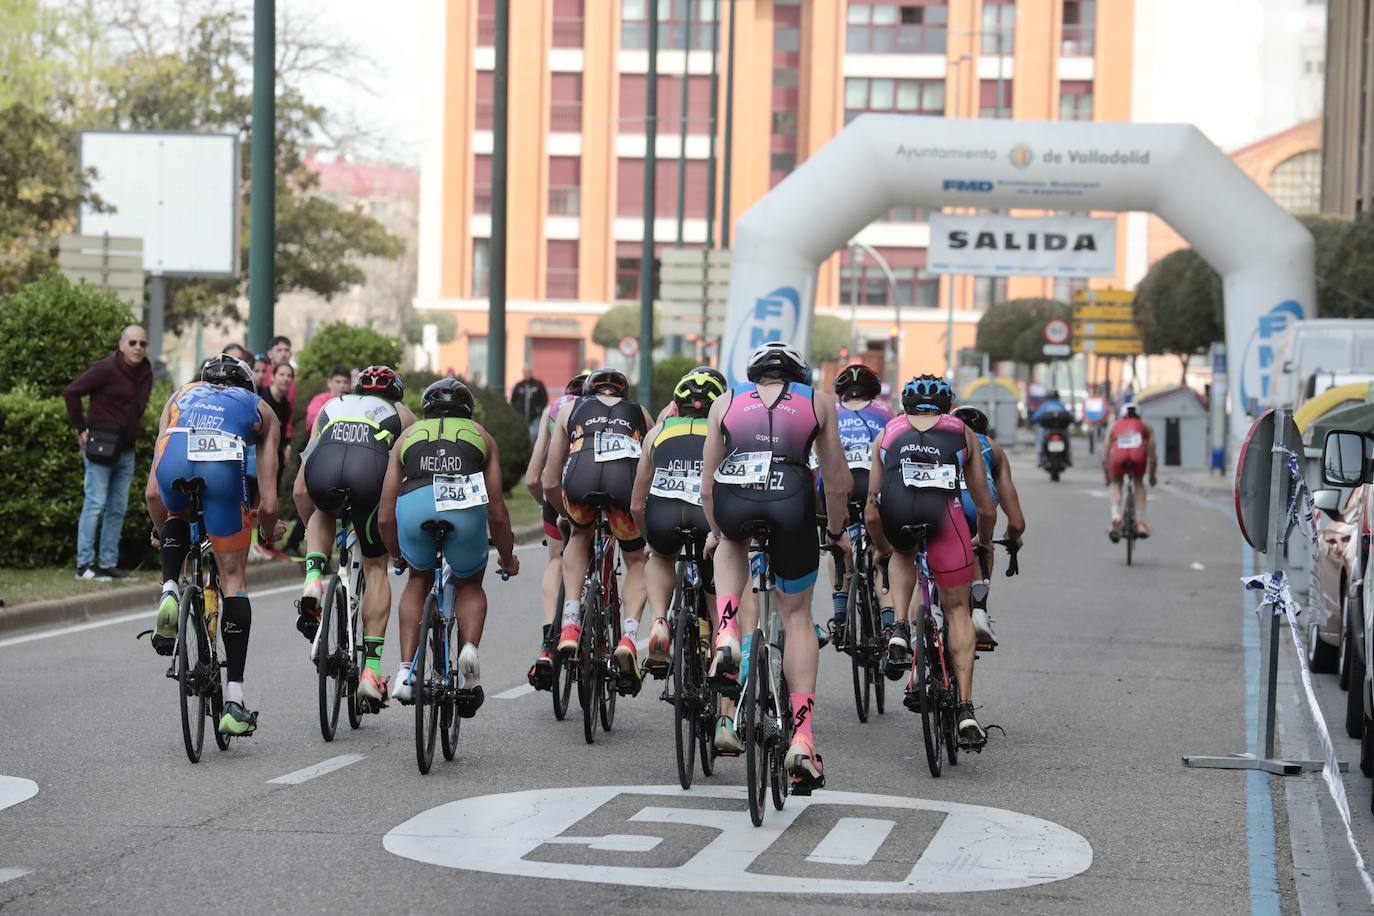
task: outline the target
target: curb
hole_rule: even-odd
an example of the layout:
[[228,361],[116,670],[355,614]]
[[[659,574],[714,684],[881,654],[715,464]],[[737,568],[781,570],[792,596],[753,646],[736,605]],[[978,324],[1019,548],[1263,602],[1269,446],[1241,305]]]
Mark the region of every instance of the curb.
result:
[[[152,582],[147,584],[94,592],[72,597],[31,602],[0,608],[0,634],[11,635],[19,631],[59,624],[79,623],[132,610],[146,604],[151,609],[160,592],[160,583]],[[301,565],[294,562],[269,561],[249,566],[249,578],[254,587],[277,585],[297,579],[303,575]]]

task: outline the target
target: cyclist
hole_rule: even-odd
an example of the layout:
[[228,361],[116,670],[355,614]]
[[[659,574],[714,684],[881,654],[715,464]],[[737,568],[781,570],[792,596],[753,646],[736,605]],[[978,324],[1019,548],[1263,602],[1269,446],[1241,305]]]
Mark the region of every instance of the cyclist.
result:
[[335,536],[338,517],[346,504],[358,543],[366,585],[362,608],[365,663],[358,684],[358,695],[375,711],[386,704],[387,681],[381,674],[381,659],[392,600],[386,548],[378,527],[377,518],[390,452],[404,430],[415,422],[414,414],[401,402],[405,385],[395,370],[385,366],[370,366],[360,372],[351,392],[330,399],[319,411],[295,482],[294,497],[302,521],[306,524],[307,557],[296,629],[313,642],[318,629],[325,571]]
[[279,431],[276,417],[254,391],[251,368],[238,358],[222,354],[205,361],[198,380],[182,386],[170,397],[162,411],[150,480],[149,508],[155,522],[162,516],[159,535],[163,586],[152,643],[159,655],[172,655],[178,627],[178,578],[192,548],[187,495],[173,485],[178,481],[197,479],[205,483],[201,499],[205,528],[215,556],[223,598],[220,628],[227,660],[224,713],[217,725],[219,733],[243,737],[254,733],[258,714],[244,705],[243,684],[252,614],[246,587],[246,566],[250,535],[250,506],[245,471],[245,444],[260,444],[256,470],[262,486],[258,511],[259,534],[266,543],[274,538],[277,513],[277,442]]
[[546,499],[541,479],[548,455],[548,448],[558,413],[581,397],[587,376],[584,372],[569,381],[562,396],[543,410],[543,417],[523,480],[531,495],[541,506],[548,560],[542,582],[543,621],[539,653],[527,676],[530,685],[539,690],[551,690],[553,682],[553,655],[558,635],[553,630],[559,585],[562,581],[562,556],[566,523],[556,507]]
[[[879,399],[883,384],[876,371],[860,362],[844,368],[836,377],[833,384],[836,401],[837,428],[853,481],[849,519],[851,523],[862,522],[862,507],[867,497],[872,443],[880,437],[886,423],[893,418],[892,410]],[[846,575],[843,580],[836,578],[832,569],[832,589],[833,615],[829,625],[830,635],[834,640],[837,650],[841,648],[846,620],[852,557],[846,553],[843,557]],[[818,507],[825,506],[824,475],[817,473]],[[892,608],[883,608],[884,626],[892,626]]]
[[[972,430],[978,440],[992,498],[1005,514],[1007,520],[1005,536],[1019,547],[1025,528],[1025,522],[1009,461],[1003,448],[988,436],[989,420],[985,413],[976,407],[966,405],[954,409],[952,414]],[[985,606],[986,582],[973,584],[975,594],[982,585],[983,600],[976,600],[971,613],[978,647],[992,648],[997,645],[990,618]],[[977,531],[977,508],[966,487],[961,492],[962,508],[970,531]],[[989,576],[993,566],[993,555],[988,553],[986,559]]]
[[[948,647],[959,688],[958,731],[964,743],[978,750],[986,741],[986,734],[975,718],[972,697],[975,640],[970,614],[970,584],[974,578],[974,555],[960,500],[960,481],[969,490],[977,511],[977,543],[982,550],[990,547],[997,510],[989,490],[980,445],[973,431],[949,413],[954,393],[947,379],[925,374],[905,383],[902,393],[903,414],[890,422],[875,447],[868,508],[868,529],[881,554],[896,552],[890,563],[890,584],[900,619],[893,634],[911,640],[906,619],[918,578],[916,544],[907,527],[928,524],[926,555],[948,629]],[[914,702],[917,684],[908,684],[908,706]]]
[[1129,473],[1134,478],[1136,533],[1139,538],[1149,538],[1149,530],[1145,520],[1147,493],[1144,477],[1147,473],[1150,487],[1157,485],[1157,451],[1153,429],[1140,418],[1137,403],[1128,400],[1121,408],[1120,417],[1112,426],[1108,434],[1108,447],[1103,450],[1103,462],[1104,482],[1110,487],[1111,509],[1111,525],[1108,536],[1114,544],[1119,542],[1122,532],[1123,517],[1121,507],[1124,477]]
[[488,558],[488,537],[498,550],[498,569],[510,577],[519,573],[519,563],[514,551],[514,538],[503,493],[499,453],[494,439],[472,419],[475,398],[465,384],[452,377],[436,380],[425,389],[421,399],[423,416],[402,434],[399,445],[391,450],[379,510],[379,528],[391,555],[403,557],[410,571],[399,605],[402,661],[391,694],[403,704],[412,702],[410,666],[418,645],[420,617],[437,561],[435,538],[421,526],[431,520],[448,522],[453,528],[444,541],[444,552],[457,592],[454,610],[464,642],[457,663],[465,685],[458,697],[459,715],[472,717],[483,702],[478,651],[487,612],[487,598],[482,584]]
[[739,619],[741,596],[746,584],[750,537],[760,526],[769,533],[769,557],[779,593],[778,603],[790,648],[783,659],[795,732],[784,761],[798,791],[805,793],[824,785],[824,768],[814,740],[815,687],[819,649],[809,609],[819,564],[814,502],[815,494],[807,457],[814,444],[826,480],[827,538],[847,553],[850,547],[846,526],[851,478],[838,434],[835,405],[810,387],[810,372],[804,357],[787,343],[772,340],[750,354],[746,373],[748,381],[712,404],[703,459],[703,503],[718,544],[715,553],[717,624],[713,677],[719,680],[741,670],[741,622],[751,634],[755,623]]
[[568,656],[575,652],[581,637],[582,583],[591,558],[593,529],[603,505],[612,533],[619,543],[626,565],[622,638],[613,652],[625,684],[623,692],[637,692],[640,676],[636,639],[646,597],[644,576],[645,542],[629,510],[637,461],[641,452],[641,444],[652,422],[644,407],[628,399],[630,384],[623,371],[604,367],[591,372],[585,384],[585,394],[574,404],[559,411],[543,476],[545,496],[553,503],[561,495],[572,528],[564,548],[563,577],[565,592],[562,629],[557,650]]

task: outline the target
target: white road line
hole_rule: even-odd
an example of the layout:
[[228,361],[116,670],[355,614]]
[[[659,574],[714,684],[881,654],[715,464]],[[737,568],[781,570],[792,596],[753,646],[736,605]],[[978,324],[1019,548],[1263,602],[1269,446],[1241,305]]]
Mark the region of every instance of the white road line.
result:
[[534,688],[528,684],[524,684],[509,689],[493,695],[492,699],[501,700],[513,700],[534,692]]
[[[144,610],[109,618],[77,624],[4,639],[0,639],[0,649],[44,639],[125,623],[141,619],[151,619],[155,611],[155,607]],[[249,597],[255,599],[301,589],[299,583],[265,590],[249,592]]]
[[1107,491],[1099,489],[1089,488],[1084,488],[1080,491],[1092,497],[1102,499],[1106,498],[1108,495]]
[[843,817],[839,819],[829,832],[805,859],[811,863],[852,866],[869,864],[880,849],[896,824],[893,820]]
[[10,868],[0,868],[0,884],[19,878],[31,873],[31,871],[23,868],[12,867]]
[[267,781],[268,784],[295,785],[329,773],[362,760],[365,755],[356,753],[351,753],[333,757],[313,765]]
[[651,851],[659,846],[663,841],[660,837],[644,835],[627,835],[611,834],[598,837],[551,837],[545,840],[545,844],[583,846],[595,850],[630,853]]

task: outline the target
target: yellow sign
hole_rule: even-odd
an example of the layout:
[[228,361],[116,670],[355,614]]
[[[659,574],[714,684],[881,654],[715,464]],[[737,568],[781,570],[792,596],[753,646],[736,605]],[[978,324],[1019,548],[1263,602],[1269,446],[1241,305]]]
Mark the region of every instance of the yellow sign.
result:
[[1135,355],[1143,352],[1143,344],[1139,338],[1108,338],[1104,339],[1075,339],[1073,346],[1076,353],[1093,353],[1101,355]]
[[1073,307],[1073,317],[1079,321],[1134,321],[1133,306],[1112,304],[1106,305],[1097,304],[1089,305],[1080,304]]
[[1109,289],[1107,290],[1080,290],[1075,293],[1074,302],[1078,304],[1131,304],[1134,299],[1134,292],[1123,290]]
[[1097,321],[1074,321],[1074,338],[1137,338],[1141,336],[1140,331],[1133,321],[1115,321],[1111,322]]

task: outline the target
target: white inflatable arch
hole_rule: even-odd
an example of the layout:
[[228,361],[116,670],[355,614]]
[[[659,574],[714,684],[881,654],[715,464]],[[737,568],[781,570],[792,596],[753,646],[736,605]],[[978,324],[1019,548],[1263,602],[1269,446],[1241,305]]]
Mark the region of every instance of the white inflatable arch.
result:
[[1151,211],[1166,219],[1224,279],[1225,330],[1232,386],[1239,380],[1239,405],[1249,409],[1264,396],[1272,339],[1287,323],[1315,313],[1313,237],[1193,126],[1089,122],[1036,122],[869,114],[861,115],[740,218],[735,233],[722,367],[733,383],[743,382],[746,356],[759,342],[783,338],[804,347],[809,339],[818,266],[872,220],[895,205],[1084,211]]

